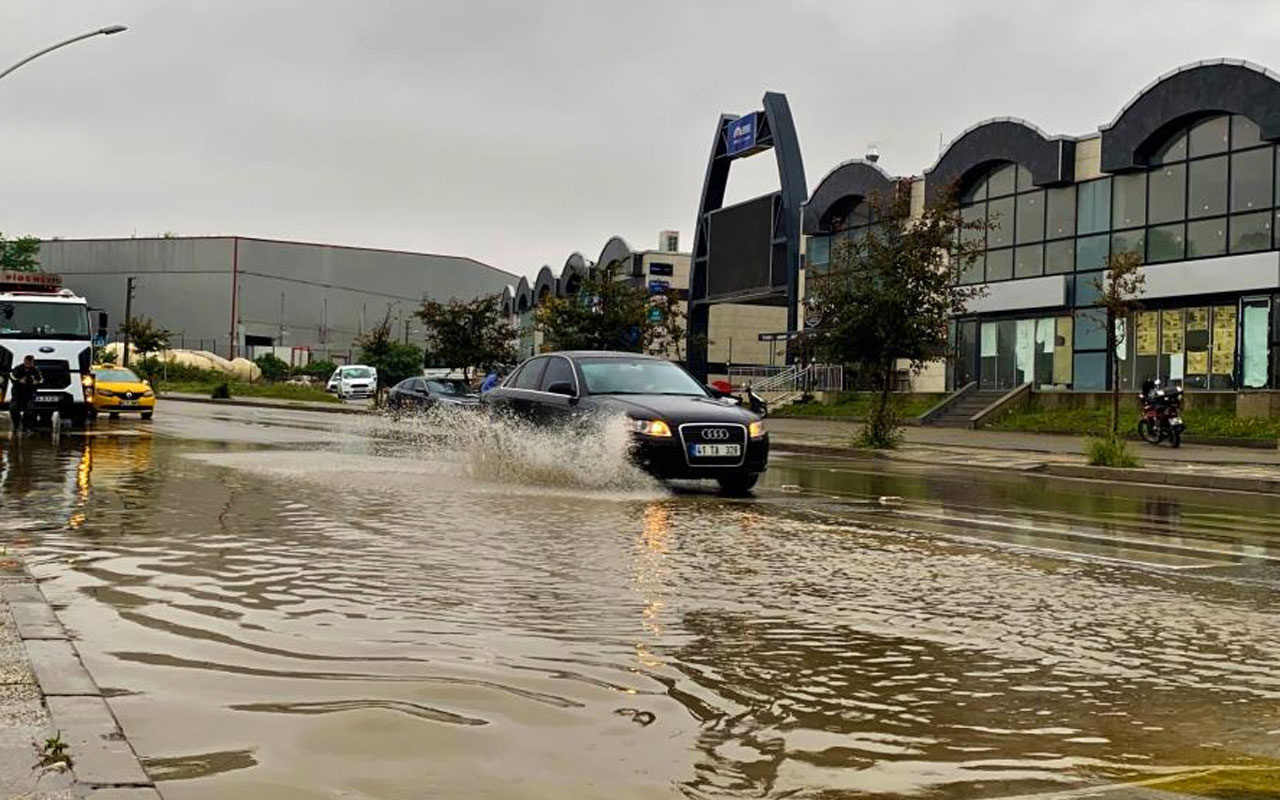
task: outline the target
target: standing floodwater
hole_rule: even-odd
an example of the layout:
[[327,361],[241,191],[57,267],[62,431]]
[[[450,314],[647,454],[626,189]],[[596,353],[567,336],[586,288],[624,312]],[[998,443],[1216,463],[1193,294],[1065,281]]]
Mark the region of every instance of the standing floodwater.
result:
[[[1280,755],[1280,639],[1268,546],[1234,549],[1252,556],[1188,565],[1003,543],[930,530],[943,513],[967,526],[984,494],[998,492],[1010,506],[1048,502],[985,474],[981,491],[956,477],[847,472],[780,458],[756,500],[732,501],[687,486],[671,490],[634,473],[604,445],[585,474],[563,462],[590,444],[547,437],[516,461],[495,468],[456,432],[266,412],[249,425],[206,410],[171,408],[154,429],[102,426],[94,436],[0,442],[0,482],[7,543],[23,547],[165,798],[337,798],[1000,797],[1157,776],[1204,766],[1270,767]],[[1280,516],[1274,503],[1247,509],[1188,504],[1175,512],[1144,497],[1117,497],[1050,523],[1009,514],[1045,528],[1082,522],[1058,537],[1078,543],[1087,526],[1137,521],[1159,533],[1178,525],[1229,550],[1229,538],[1268,530]],[[904,495],[902,507],[880,513],[869,499]],[[935,505],[952,490],[958,505]]]

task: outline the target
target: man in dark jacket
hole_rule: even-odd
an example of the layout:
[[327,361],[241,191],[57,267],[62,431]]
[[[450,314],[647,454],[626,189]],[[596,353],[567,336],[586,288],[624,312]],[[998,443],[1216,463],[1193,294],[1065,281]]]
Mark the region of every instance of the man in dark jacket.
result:
[[13,368],[9,377],[12,385],[10,400],[10,413],[13,429],[17,431],[22,429],[29,409],[36,396],[37,387],[44,383],[41,371],[35,364],[33,356],[27,355],[19,365]]

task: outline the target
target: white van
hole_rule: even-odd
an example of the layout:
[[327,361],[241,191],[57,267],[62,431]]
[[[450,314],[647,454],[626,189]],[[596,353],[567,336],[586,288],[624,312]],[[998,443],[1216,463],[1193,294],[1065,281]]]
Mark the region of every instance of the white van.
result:
[[376,369],[363,365],[345,365],[337,368],[329,380],[326,387],[327,391],[334,393],[341,399],[360,399],[373,397],[376,392],[378,383]]

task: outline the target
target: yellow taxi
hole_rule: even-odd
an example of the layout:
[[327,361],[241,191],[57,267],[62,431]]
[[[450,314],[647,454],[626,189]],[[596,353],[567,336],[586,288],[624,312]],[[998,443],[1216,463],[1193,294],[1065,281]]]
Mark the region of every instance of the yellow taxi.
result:
[[110,365],[93,366],[94,385],[92,403],[93,415],[105,413],[116,419],[120,413],[139,413],[144,420],[152,418],[156,402],[155,394],[150,385],[129,369]]

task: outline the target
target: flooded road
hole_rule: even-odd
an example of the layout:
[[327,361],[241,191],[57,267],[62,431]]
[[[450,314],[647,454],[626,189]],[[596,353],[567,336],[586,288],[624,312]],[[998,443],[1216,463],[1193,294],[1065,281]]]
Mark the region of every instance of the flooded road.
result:
[[168,404],[153,424],[105,424],[90,435],[0,442],[0,499],[6,544],[24,551],[148,770],[168,800],[334,798],[1007,797],[1144,779],[1220,766],[1275,767],[1280,761],[1280,498],[1043,479],[1034,476],[780,455],[754,500],[728,500],[694,487],[666,488],[634,475],[606,448],[539,439],[508,465],[476,457],[477,441],[450,450],[415,434],[351,416]]

